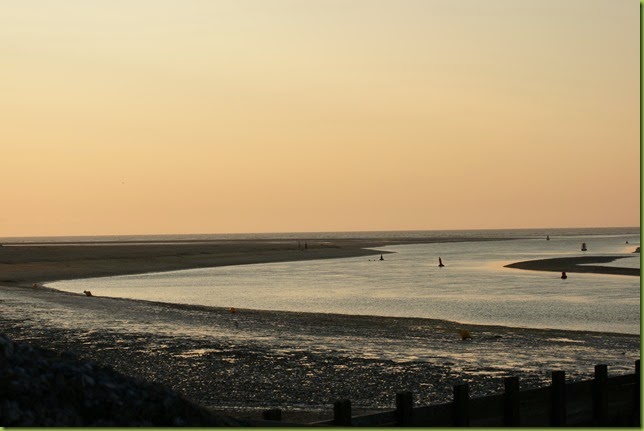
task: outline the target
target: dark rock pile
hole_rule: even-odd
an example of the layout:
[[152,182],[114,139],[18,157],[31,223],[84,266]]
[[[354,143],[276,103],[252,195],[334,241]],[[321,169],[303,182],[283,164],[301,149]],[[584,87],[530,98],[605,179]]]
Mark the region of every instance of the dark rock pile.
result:
[[0,333],[0,426],[108,426],[112,427],[129,426],[163,427],[174,426],[232,426],[249,425],[231,418],[215,415],[189,402],[173,392],[154,384],[138,381],[120,374],[109,368],[90,362],[81,362],[71,353],[57,354],[51,351],[12,341]]

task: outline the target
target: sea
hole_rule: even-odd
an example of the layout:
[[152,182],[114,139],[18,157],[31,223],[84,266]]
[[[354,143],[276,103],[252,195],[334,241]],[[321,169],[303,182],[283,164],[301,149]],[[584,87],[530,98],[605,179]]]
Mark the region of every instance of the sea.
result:
[[[90,289],[95,295],[242,309],[275,310],[439,319],[471,324],[640,334],[640,276],[569,273],[567,280],[562,280],[559,273],[505,268],[506,264],[528,260],[572,256],[612,255],[618,259],[604,266],[640,268],[640,254],[633,251],[640,246],[640,228],[628,228],[594,228],[548,229],[294,233],[75,237],[0,238],[0,242],[23,244],[63,242],[74,244],[126,242],[134,243],[231,239],[289,239],[313,242],[336,238],[380,238],[392,240],[428,237],[442,239],[461,238],[463,242],[445,242],[377,247],[373,256],[218,267],[145,274],[52,282],[46,286],[63,291],[80,293]],[[581,243],[586,243],[587,251],[581,252]],[[446,266],[438,267],[439,256]]]

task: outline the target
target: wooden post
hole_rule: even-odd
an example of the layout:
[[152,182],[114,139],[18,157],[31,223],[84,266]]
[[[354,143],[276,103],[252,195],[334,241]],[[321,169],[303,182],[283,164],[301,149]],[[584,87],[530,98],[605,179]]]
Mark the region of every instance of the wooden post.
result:
[[504,395],[504,426],[516,427],[520,426],[520,402],[519,377],[508,377],[504,379],[505,392]]
[[607,365],[602,364],[595,366],[595,374],[593,384],[593,420],[595,426],[605,426],[607,419],[608,406],[607,391],[607,382],[608,376],[607,369]]
[[632,425],[639,428],[641,425],[641,393],[640,395],[641,385],[640,362],[639,358],[635,363],[635,374],[634,397],[633,401],[634,403],[633,408],[632,421]]
[[333,424],[343,426],[351,426],[352,422],[351,401],[347,399],[342,400],[334,402],[334,417]]
[[552,374],[551,397],[551,407],[550,422],[551,426],[566,426],[566,411],[565,376],[565,371],[553,371]]
[[397,425],[401,426],[410,425],[413,412],[413,396],[412,392],[405,392],[396,394],[396,419]]
[[453,419],[454,426],[469,426],[469,388],[468,384],[454,385]]
[[283,420],[282,419],[282,413],[281,409],[277,408],[273,409],[265,410],[262,415],[264,420],[279,421]]

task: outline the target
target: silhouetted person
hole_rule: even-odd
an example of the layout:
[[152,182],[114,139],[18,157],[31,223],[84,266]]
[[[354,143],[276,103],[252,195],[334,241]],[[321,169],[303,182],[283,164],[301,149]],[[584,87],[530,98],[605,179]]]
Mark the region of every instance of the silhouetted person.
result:
[[383,261],[384,259],[383,255],[381,253],[380,259],[379,260]]
[[563,273],[562,271],[561,279],[565,279],[563,280],[567,279],[567,276],[565,270]]
[[582,243],[581,251],[587,251],[586,243]]
[[439,265],[437,266],[442,267],[446,266],[442,263],[442,260],[439,256]]
[[550,241],[548,240],[550,240],[549,235],[547,235],[546,240]]

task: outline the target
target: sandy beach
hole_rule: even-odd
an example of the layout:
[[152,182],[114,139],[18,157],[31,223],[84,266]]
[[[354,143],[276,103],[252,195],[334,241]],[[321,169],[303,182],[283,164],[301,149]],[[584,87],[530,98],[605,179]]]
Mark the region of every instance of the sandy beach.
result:
[[[397,391],[412,390],[419,405],[449,401],[453,383],[470,382],[473,397],[501,391],[503,376],[519,375],[523,387],[547,385],[551,369],[565,369],[569,379],[589,379],[596,363],[608,363],[610,373],[630,373],[639,354],[640,336],[633,335],[459,324],[442,320],[248,310],[242,308],[233,316],[228,309],[101,297],[90,297],[31,286],[44,281],[247,263],[356,256],[380,253],[363,248],[390,245],[385,241],[344,241],[308,242],[306,251],[298,249],[294,241],[233,241],[210,243],[14,246],[0,247],[0,331],[13,339],[60,351],[69,351],[132,376],[165,385],[201,405],[238,416],[259,418],[265,408],[282,407],[285,421],[306,422],[331,417],[334,400],[351,398],[356,413],[393,408]],[[463,341],[457,332],[462,328],[471,332],[473,339]]]

